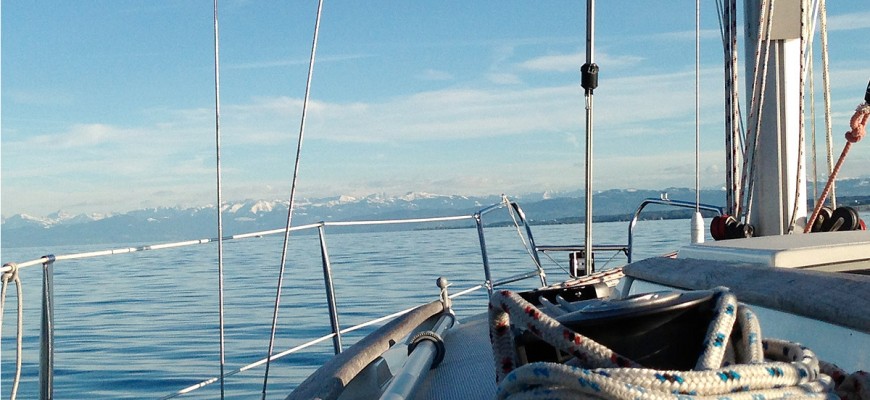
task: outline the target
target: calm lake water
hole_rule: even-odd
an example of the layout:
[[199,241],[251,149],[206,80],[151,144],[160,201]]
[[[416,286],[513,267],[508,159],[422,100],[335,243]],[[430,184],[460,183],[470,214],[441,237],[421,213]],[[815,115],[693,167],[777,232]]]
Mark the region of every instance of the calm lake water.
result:
[[[60,261],[55,264],[55,398],[160,398],[219,374],[218,311],[216,243],[181,248],[143,252],[75,261]],[[437,299],[436,277],[445,276],[453,283],[450,289],[454,293],[483,282],[483,271],[476,229],[428,230],[370,233],[345,233],[327,227],[328,250],[332,263],[341,327],[348,327],[422,302]],[[232,371],[266,357],[283,239],[278,236],[224,242],[226,372]],[[279,318],[276,353],[329,333],[319,243],[316,235],[293,233],[290,247]],[[21,271],[24,289],[24,370],[18,398],[38,397],[39,322],[42,270],[37,266]],[[282,399],[332,353],[331,339],[271,364],[268,397]],[[486,228],[486,240],[494,280],[532,270],[532,265],[515,228]],[[635,236],[635,259],[663,254],[689,243],[689,220],[639,221]],[[15,310],[17,302],[11,285],[2,330],[2,396],[8,396],[15,367]],[[537,245],[581,245],[583,225],[533,226]],[[264,368],[260,367],[226,378],[228,398],[257,398],[262,388]],[[70,254],[123,246],[3,249],[3,261],[27,261],[45,254]],[[595,223],[593,236],[596,244],[626,244],[628,223]],[[460,318],[486,309],[486,291],[480,290],[455,302]],[[557,253],[555,261],[541,258],[551,283],[566,277],[567,255]],[[625,264],[625,256],[597,253],[597,269]],[[219,383],[215,383],[182,398],[219,398]],[[346,348],[372,329],[363,329],[342,337]],[[529,289],[537,283],[534,279],[512,284],[515,289]]]

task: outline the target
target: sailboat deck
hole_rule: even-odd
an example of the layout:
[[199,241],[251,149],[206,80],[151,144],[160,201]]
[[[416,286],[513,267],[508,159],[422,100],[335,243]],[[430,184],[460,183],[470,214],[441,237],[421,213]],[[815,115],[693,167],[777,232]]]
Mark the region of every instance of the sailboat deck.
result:
[[444,359],[438,368],[433,369],[421,386],[416,396],[416,400],[442,399],[494,398],[496,390],[495,377],[491,345],[489,341],[488,318],[486,313],[482,313],[465,320],[459,325],[450,330],[444,338],[446,351]]

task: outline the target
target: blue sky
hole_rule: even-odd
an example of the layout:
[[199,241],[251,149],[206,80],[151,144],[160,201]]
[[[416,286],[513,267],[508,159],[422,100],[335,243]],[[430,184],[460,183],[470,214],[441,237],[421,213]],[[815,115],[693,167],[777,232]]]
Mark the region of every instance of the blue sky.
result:
[[[585,5],[580,2],[461,1],[417,2],[395,1],[369,2],[325,1],[300,177],[300,196],[399,194],[411,191],[475,195],[575,189],[583,187],[584,111],[578,70],[585,57]],[[103,1],[75,2],[2,1],[2,172],[2,214],[44,215],[61,209],[70,213],[117,212],[155,206],[197,206],[215,203],[214,118],[212,5],[211,1]],[[694,185],[694,1],[605,1],[597,6],[596,60],[602,71],[596,96],[595,183],[597,189],[687,187]],[[287,199],[289,192],[316,2],[222,0],[221,5],[221,97],[224,199]],[[855,8],[864,2],[829,2],[828,13],[834,120],[835,153],[839,151],[850,113],[861,99],[870,74],[870,7]],[[707,0],[702,15],[702,187],[721,186],[723,155],[721,47],[714,3]],[[851,154],[841,176],[864,176],[870,168],[870,152],[862,142]]]

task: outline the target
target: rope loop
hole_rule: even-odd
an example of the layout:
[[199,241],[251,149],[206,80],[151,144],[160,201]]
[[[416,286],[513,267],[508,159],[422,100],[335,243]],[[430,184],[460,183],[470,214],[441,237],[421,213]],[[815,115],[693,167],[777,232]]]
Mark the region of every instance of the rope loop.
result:
[[20,267],[15,263],[8,263],[3,266],[8,267],[8,271],[2,273],[0,280],[2,280],[2,290],[0,290],[0,329],[3,325],[3,316],[6,306],[7,289],[9,281],[13,281],[16,285],[17,305],[16,357],[16,364],[15,373],[12,381],[10,399],[14,400],[16,399],[22,371],[23,349],[23,293],[21,280],[18,272]]
[[[812,351],[796,343],[775,339],[762,339],[758,320],[749,308],[737,302],[735,296],[726,288],[716,288],[710,301],[714,303],[712,319],[705,337],[704,348],[694,369],[689,371],[661,370],[646,368],[585,336],[580,335],[547,315],[515,293],[504,291],[493,293],[490,303],[490,329],[498,386],[497,399],[567,399],[584,398],[642,400],[674,399],[681,400],[712,399],[744,400],[793,399],[870,399],[865,392],[870,390],[870,375],[861,371],[849,375],[835,366],[820,361]],[[555,348],[575,357],[567,363],[537,362],[519,366],[513,336],[516,328],[528,330]]]
[[855,143],[861,140],[866,134],[866,126],[870,117],[870,104],[864,103],[857,107],[855,112],[850,120],[850,130],[846,132],[845,137],[850,143]]
[[2,265],[9,268],[9,270],[3,273],[1,278],[3,282],[15,281],[18,279],[18,275],[19,267],[17,263],[12,262]]

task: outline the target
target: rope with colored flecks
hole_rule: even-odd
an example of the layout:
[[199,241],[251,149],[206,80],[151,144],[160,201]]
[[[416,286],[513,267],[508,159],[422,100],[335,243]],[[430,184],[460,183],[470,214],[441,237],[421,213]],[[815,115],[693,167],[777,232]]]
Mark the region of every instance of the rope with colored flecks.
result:
[[[543,313],[530,303],[510,291],[493,293],[490,304],[490,325],[497,379],[500,383],[497,394],[498,399],[571,399],[581,397],[613,399],[690,399],[699,398],[739,400],[763,400],[777,398],[839,398],[834,394],[835,382],[843,393],[837,392],[844,399],[870,399],[869,379],[863,371],[849,375],[833,366],[820,362],[811,351],[795,343],[772,339],[761,340],[760,328],[754,314],[748,307],[738,304],[735,297],[724,288],[717,288],[716,311],[705,338],[705,349],[693,371],[663,371],[644,368],[589,338],[575,332]],[[572,365],[538,362],[518,367],[511,324],[529,330],[554,347],[576,357]]]

